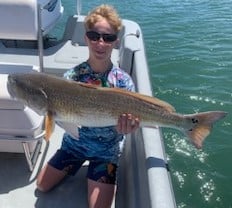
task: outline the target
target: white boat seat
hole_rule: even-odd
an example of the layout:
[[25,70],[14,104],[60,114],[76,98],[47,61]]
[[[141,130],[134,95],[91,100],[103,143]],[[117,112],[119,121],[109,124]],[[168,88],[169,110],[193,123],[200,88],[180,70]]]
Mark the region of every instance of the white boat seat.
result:
[[14,0],[8,0],[10,1],[0,1],[0,38],[3,39],[29,40],[33,40],[37,39],[38,24],[37,23],[37,1]]
[[15,72],[24,73],[34,71],[39,71],[39,68],[34,66],[20,65],[15,65],[4,63],[0,63],[0,152],[21,152],[25,154],[28,164],[30,170],[33,170],[34,164],[34,157],[32,158],[33,154],[35,157],[35,152],[37,153],[41,146],[43,135],[44,137],[43,123],[44,125],[44,116],[39,115],[19,101],[11,98],[8,92],[7,87],[7,82],[8,74]]
[[[6,0],[0,0],[0,39],[25,40],[38,40],[38,31],[40,28],[43,30],[43,34],[47,34],[51,30],[62,15],[63,11],[63,7],[61,5],[61,1],[47,0],[10,0],[4,1]],[[41,26],[38,25],[38,5],[42,6],[41,7]]]

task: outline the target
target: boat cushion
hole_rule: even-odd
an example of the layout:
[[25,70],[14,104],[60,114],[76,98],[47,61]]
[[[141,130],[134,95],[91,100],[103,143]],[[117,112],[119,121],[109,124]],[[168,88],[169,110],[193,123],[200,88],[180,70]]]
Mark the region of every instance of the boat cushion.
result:
[[0,38],[3,39],[7,39],[36,40],[37,38],[38,25],[37,14],[37,2],[35,1],[16,0],[12,0],[10,1],[1,1],[0,4]]
[[18,138],[23,137],[28,137],[32,138],[38,134],[39,133],[41,133],[42,126],[44,118],[43,116],[39,115],[29,108],[27,107],[26,107],[22,110],[17,109],[13,110],[4,110],[0,109],[0,135],[6,135],[17,136]]

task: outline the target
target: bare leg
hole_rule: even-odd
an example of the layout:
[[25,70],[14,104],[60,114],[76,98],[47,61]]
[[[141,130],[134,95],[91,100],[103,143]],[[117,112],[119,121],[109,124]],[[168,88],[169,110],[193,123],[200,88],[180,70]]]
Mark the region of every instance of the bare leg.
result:
[[114,197],[116,186],[117,185],[103,183],[97,182],[90,179],[88,179],[88,194],[89,208],[110,208]]
[[37,187],[40,191],[45,192],[49,191],[50,190],[56,185],[64,179],[64,178],[67,174],[63,171],[61,171],[55,168],[48,164],[40,171],[40,172],[37,178]]

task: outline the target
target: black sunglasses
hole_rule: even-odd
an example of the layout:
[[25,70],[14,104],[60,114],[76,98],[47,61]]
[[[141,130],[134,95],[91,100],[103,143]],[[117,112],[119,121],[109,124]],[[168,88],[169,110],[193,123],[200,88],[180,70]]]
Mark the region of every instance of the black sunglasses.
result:
[[115,34],[99,34],[98,32],[92,31],[88,31],[86,32],[86,36],[87,36],[89,40],[94,41],[99,41],[101,37],[104,41],[104,42],[108,43],[113,42],[116,40],[117,40],[117,35]]

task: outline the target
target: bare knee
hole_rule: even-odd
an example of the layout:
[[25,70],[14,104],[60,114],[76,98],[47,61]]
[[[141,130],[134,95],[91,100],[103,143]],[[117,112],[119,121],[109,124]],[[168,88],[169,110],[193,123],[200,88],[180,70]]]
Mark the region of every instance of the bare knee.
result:
[[49,191],[50,189],[44,187],[38,184],[37,185],[37,189],[42,192],[45,193]]
[[46,185],[41,182],[42,181],[37,180],[36,183],[37,189],[40,191],[45,193],[46,192],[50,191],[51,188],[46,186]]
[[97,182],[90,179],[88,179],[88,197],[89,207],[92,208],[107,208],[111,207],[112,201],[113,201],[116,187],[116,185],[103,183]]
[[37,178],[36,185],[37,185],[37,189],[42,192],[47,192],[49,191],[61,181],[66,175],[64,172],[57,169],[53,167],[48,164],[40,171],[40,172]]

